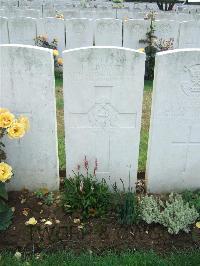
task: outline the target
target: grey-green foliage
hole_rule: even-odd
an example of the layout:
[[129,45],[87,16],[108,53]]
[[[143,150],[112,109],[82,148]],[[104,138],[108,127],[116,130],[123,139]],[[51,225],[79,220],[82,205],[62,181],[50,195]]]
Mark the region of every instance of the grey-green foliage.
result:
[[172,234],[176,234],[181,230],[182,230],[188,233],[190,229],[189,230],[189,225],[194,223],[198,217],[198,213],[194,207],[190,207],[188,203],[184,203],[184,202],[181,195],[179,194],[173,194],[173,193],[169,195],[169,199],[170,200],[166,201],[164,210],[161,213],[161,219],[160,223],[164,226],[168,228],[168,232]]
[[149,224],[153,223],[153,222],[157,223],[159,222],[160,212],[160,205],[158,199],[152,196],[153,195],[149,196],[147,195],[143,197],[142,198],[140,202],[140,208],[141,218],[146,222]]
[[140,204],[140,208],[141,218],[149,224],[155,222],[153,223],[158,223],[166,227],[167,227],[169,234],[178,234],[182,230],[189,233],[189,225],[195,222],[199,215],[195,208],[189,206],[189,204],[184,202],[181,195],[177,194],[171,193],[167,201],[165,202],[156,197],[147,195],[142,198]]

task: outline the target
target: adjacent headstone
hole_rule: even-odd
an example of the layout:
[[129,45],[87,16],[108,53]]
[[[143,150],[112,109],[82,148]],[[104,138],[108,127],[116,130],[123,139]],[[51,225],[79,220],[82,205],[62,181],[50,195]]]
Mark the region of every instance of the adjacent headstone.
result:
[[69,49],[83,47],[92,46],[93,44],[93,21],[89,19],[83,19],[85,18],[81,19],[74,19],[66,20],[66,48]]
[[37,22],[37,35],[44,35],[48,37],[48,41],[51,42],[55,39],[58,41],[58,49],[60,53],[61,56],[62,54],[62,53],[65,49],[65,23],[63,19],[51,18],[44,18],[42,19],[38,19]]
[[96,12],[96,18],[116,18],[116,10],[112,9],[114,10],[104,10],[104,11],[97,9]]
[[122,22],[121,20],[113,19],[97,19],[95,22],[95,45],[98,46],[116,46],[121,47],[122,45]]
[[0,44],[7,44],[9,43],[9,39],[8,26],[8,19],[3,17],[0,17]]
[[123,24],[124,25],[123,30],[123,46],[128,48],[137,49],[141,48],[146,46],[147,45],[141,42],[141,41],[146,39],[146,34],[149,28],[150,23],[149,20],[135,19],[131,19],[129,20],[125,20]]
[[19,18],[12,18],[8,20],[8,25],[10,41],[11,44],[17,44],[34,45],[37,31],[36,30],[36,19],[30,18],[22,18],[17,17]]
[[80,13],[79,9],[75,10],[64,10],[59,12],[62,13],[65,19],[79,18],[80,17]]
[[200,49],[186,49],[184,50],[178,50],[159,53],[156,57],[154,84],[153,101],[151,119],[150,135],[146,176],[147,180],[147,188],[149,192],[157,193],[164,192],[181,191],[187,189],[200,189],[200,180],[199,176],[200,168],[200,89]]
[[180,24],[179,39],[179,48],[200,48],[200,22],[197,22],[192,21],[188,22],[184,22]]
[[59,185],[57,141],[56,118],[55,91],[53,61],[52,51],[42,48],[20,45],[0,45],[1,62],[0,67],[0,106],[7,108],[13,113],[17,115],[24,115],[28,117],[30,121],[30,129],[26,135],[20,140],[11,140],[5,139],[7,159],[8,163],[12,166],[14,175],[9,186],[9,190],[20,190],[24,188],[35,190],[42,187],[46,187],[51,190],[57,190]]
[[144,53],[141,53],[128,49],[113,47],[91,47],[87,48],[77,49],[63,52],[64,64],[64,89],[66,145],[67,176],[72,175],[72,170],[77,170],[77,165],[81,165],[81,172],[85,173],[82,164],[85,155],[89,162],[91,172],[93,172],[95,158],[98,162],[97,178],[105,178],[110,186],[116,182],[119,187],[122,188],[121,178],[123,180],[125,188],[129,188],[129,182],[134,191],[137,177],[137,173],[142,105],[145,57]]
[[25,17],[38,18],[42,17],[42,12],[41,14],[40,10],[32,9],[21,9],[20,12],[21,10],[20,15],[21,17]]
[[155,33],[154,33],[158,40],[160,39],[169,41],[167,40],[173,39],[173,49],[178,48],[178,38],[179,26],[179,22],[175,21],[159,20],[158,22],[157,19],[154,23],[155,27]]

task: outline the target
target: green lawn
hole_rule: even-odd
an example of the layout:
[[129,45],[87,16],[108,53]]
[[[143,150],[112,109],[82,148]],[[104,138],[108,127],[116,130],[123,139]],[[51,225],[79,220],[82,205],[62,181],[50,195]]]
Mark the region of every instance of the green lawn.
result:
[[172,253],[166,256],[159,256],[152,252],[145,252],[147,253],[139,252],[129,252],[118,254],[113,253],[109,252],[105,255],[99,256],[88,253],[76,256],[70,253],[63,253],[65,252],[46,254],[42,254],[42,253],[38,256],[31,256],[33,257],[24,256],[20,259],[16,259],[11,253],[5,253],[1,255],[0,260],[0,266],[21,266],[19,265],[28,266],[66,266],[94,266],[92,265],[99,266],[190,266],[195,266],[200,265],[200,251],[194,251],[189,253],[185,252],[179,253]]
[[[142,122],[141,137],[140,150],[139,161],[139,165],[138,170],[141,171],[145,171],[146,160],[147,154],[148,136],[149,124],[150,115],[151,99],[152,86],[152,81],[145,81],[144,92],[143,113]],[[59,153],[60,169],[64,169],[66,167],[65,160],[65,150],[64,139],[63,110],[63,106],[64,106],[62,90],[63,84],[61,79],[56,79],[56,99],[57,109],[58,131],[58,137]]]

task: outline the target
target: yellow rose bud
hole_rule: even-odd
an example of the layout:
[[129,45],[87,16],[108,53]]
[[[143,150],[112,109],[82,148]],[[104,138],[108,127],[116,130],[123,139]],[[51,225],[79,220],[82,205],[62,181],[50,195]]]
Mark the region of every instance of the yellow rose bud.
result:
[[33,217],[31,218],[27,221],[26,220],[25,225],[36,225],[37,224],[37,220]]
[[22,124],[24,127],[25,131],[28,131],[30,128],[30,124],[28,118],[23,116],[20,116],[18,120],[18,123]]
[[63,59],[62,58],[58,58],[57,62],[59,65],[63,65]]
[[14,122],[11,126],[11,127],[7,129],[7,133],[8,135],[11,139],[22,138],[25,134],[25,130],[24,125],[18,122]]
[[196,225],[197,228],[200,229],[200,222],[197,222]]
[[1,182],[5,182],[10,179],[13,173],[12,172],[12,167],[6,163],[2,162],[0,164],[0,180]]
[[139,48],[138,50],[139,52],[143,52],[144,54],[145,50],[144,48]]
[[3,110],[0,114],[0,127],[5,128],[6,128],[10,127],[13,122],[15,117],[14,116],[13,114],[8,111],[4,112]]
[[55,57],[59,55],[59,54],[58,50],[54,49],[53,52],[53,54]]

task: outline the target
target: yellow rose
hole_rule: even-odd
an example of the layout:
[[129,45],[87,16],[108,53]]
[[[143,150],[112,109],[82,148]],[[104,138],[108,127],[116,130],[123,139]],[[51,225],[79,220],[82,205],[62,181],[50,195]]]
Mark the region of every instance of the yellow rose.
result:
[[145,50],[144,48],[139,48],[138,50],[139,52],[143,52],[144,54]]
[[59,55],[59,54],[58,50],[54,49],[53,52],[53,54],[55,57]]
[[3,110],[0,114],[0,127],[5,128],[6,128],[10,127],[13,122],[15,117],[14,116],[13,114],[8,111],[4,112]]
[[30,124],[28,118],[24,116],[20,116],[17,122],[23,125],[26,132],[27,131],[30,129]]
[[62,58],[58,58],[57,62],[59,65],[63,65],[63,59]]
[[6,108],[0,108],[0,114],[3,113],[8,112],[10,111]]
[[25,130],[24,125],[18,122],[14,122],[11,126],[11,127],[7,129],[7,133],[10,138],[13,139],[18,138],[22,138],[24,136],[25,132]]
[[0,180],[1,182],[5,182],[9,179],[10,179],[13,173],[12,172],[12,167],[6,163],[2,162],[0,164]]
[[37,220],[33,217],[31,218],[27,221],[26,220],[25,225],[36,225],[37,224]]
[[200,222],[197,222],[196,225],[197,228],[200,229]]

